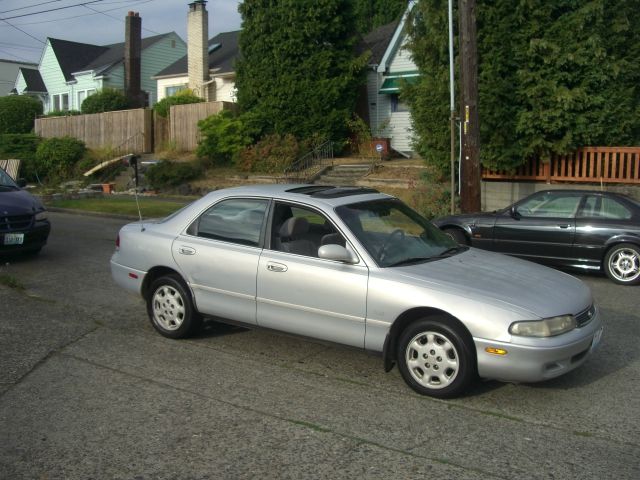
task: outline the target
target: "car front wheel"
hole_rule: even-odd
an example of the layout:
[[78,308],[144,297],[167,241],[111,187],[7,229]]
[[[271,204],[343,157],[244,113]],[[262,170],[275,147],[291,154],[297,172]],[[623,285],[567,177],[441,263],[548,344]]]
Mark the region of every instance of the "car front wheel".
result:
[[202,317],[196,310],[191,299],[190,293],[181,278],[177,275],[166,275],[155,280],[151,285],[147,299],[147,309],[150,320],[154,328],[165,337],[177,339],[187,337],[197,332],[202,323]]
[[628,285],[635,285],[640,283],[640,248],[635,245],[627,243],[622,243],[611,248],[607,253],[604,260],[604,264],[605,272],[612,281],[619,284]]
[[411,323],[400,336],[398,347],[398,363],[401,374],[408,385],[417,392],[424,395],[440,398],[451,398],[459,395],[467,389],[476,376],[476,364],[472,341],[467,333],[460,326],[446,318],[425,318]]

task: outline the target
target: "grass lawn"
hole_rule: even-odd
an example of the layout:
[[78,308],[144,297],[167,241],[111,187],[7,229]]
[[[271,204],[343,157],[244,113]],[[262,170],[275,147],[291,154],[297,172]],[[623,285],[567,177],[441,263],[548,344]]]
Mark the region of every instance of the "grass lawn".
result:
[[[63,199],[46,202],[46,206],[112,214],[138,216],[138,212],[134,196],[127,196],[113,195],[96,198],[76,199]],[[192,199],[160,199],[156,197],[140,196],[138,198],[143,218],[153,218],[164,217],[181,208],[192,201]]]

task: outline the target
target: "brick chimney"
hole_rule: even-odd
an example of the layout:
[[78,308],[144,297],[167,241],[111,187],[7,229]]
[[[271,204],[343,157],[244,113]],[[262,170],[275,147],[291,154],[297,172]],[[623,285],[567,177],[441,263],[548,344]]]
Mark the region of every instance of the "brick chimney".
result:
[[208,14],[205,0],[197,0],[189,4],[189,8],[187,24],[188,44],[188,77],[189,81],[188,86],[197,95],[209,101],[209,85],[205,84],[210,80],[208,64]]
[[125,94],[129,100],[131,107],[143,107],[145,102],[141,90],[141,18],[137,12],[130,11],[125,19],[125,35],[124,58],[124,84]]

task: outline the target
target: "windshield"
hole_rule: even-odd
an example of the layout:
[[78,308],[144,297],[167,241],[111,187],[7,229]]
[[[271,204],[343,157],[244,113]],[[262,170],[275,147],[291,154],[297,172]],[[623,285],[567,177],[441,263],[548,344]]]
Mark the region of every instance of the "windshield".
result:
[[0,170],[0,189],[3,190],[14,190],[19,188],[17,185],[1,167]]
[[375,201],[358,203],[337,207],[336,212],[347,225],[380,267],[396,266],[429,261],[446,257],[467,249],[459,245],[449,236],[441,231],[430,222],[397,199],[386,199]]

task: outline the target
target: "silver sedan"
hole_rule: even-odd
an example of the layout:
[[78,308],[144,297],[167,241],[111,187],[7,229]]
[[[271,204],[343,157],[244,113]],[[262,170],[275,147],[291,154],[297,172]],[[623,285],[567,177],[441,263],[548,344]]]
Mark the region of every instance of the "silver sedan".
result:
[[446,399],[463,393],[477,377],[514,382],[535,382],[557,377],[581,365],[594,350],[602,335],[602,321],[589,289],[577,278],[539,265],[460,245],[397,199],[371,189],[306,185],[272,185],[234,188],[212,192],[163,220],[136,222],[121,228],[111,262],[112,277],[120,286],[145,298],[152,326],[165,337],[182,338],[196,333],[205,317],[252,327],[268,328],[381,353],[387,372],[397,363],[405,382],[418,393]]

